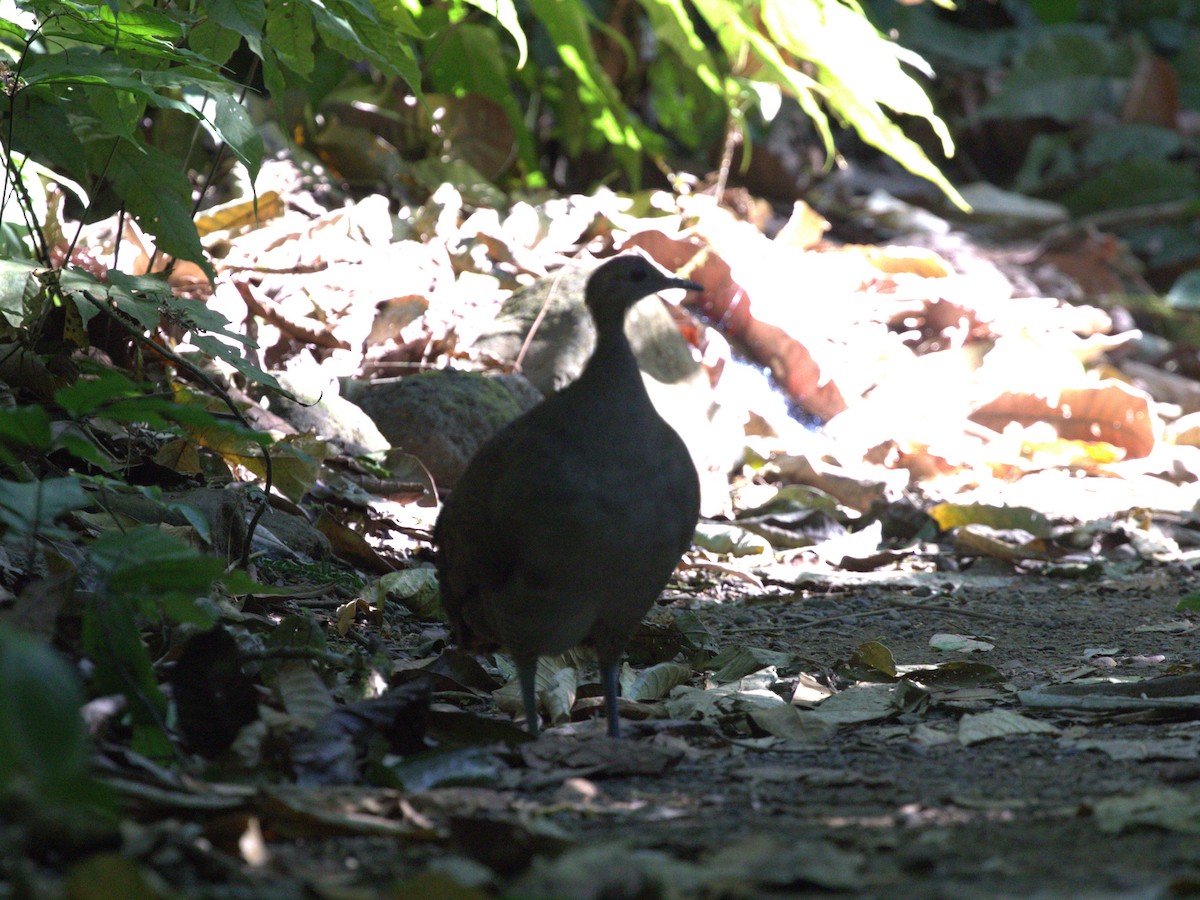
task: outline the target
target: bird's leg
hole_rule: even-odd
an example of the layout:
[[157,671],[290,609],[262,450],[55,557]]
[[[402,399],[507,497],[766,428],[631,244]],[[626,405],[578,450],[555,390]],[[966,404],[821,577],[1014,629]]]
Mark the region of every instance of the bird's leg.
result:
[[600,660],[599,667],[601,680],[605,701],[605,710],[608,726],[607,732],[610,737],[620,738],[620,728],[618,710],[618,659]]
[[516,664],[527,727],[530,734],[536,737],[539,732],[539,723],[536,678],[538,665],[536,656],[531,660],[517,660]]

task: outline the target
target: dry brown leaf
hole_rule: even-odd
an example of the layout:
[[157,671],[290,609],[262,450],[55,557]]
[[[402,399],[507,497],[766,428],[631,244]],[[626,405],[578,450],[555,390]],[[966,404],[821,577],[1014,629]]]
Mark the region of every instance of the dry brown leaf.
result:
[[320,347],[350,349],[349,344],[334,337],[327,325],[310,316],[291,318],[272,301],[264,296],[251,284],[241,278],[234,278],[233,282],[251,314],[262,317],[266,321],[278,327],[282,333],[304,343]]
[[328,513],[322,512],[313,525],[329,539],[333,550],[340,558],[369,571],[382,574],[393,571],[393,567],[377,554],[362,536]]
[[1088,442],[1101,441],[1124,449],[1128,458],[1144,458],[1154,449],[1159,423],[1151,398],[1143,392],[1116,381],[1106,381],[1094,386],[1063,389],[1053,396],[1025,393],[1005,393],[978,407],[969,415],[971,420],[1000,433],[1014,421],[1025,428],[1039,422],[1047,422],[1052,425],[1060,438]]
[[957,529],[953,535],[953,543],[956,550],[961,554],[984,556],[1013,561],[1032,559],[1049,559],[1059,556],[1044,540],[1036,539],[1018,544],[1001,536],[992,529],[978,525],[966,525]]
[[1152,51],[1144,50],[1141,54],[1136,68],[1128,83],[1128,87],[1120,116],[1122,122],[1153,125],[1168,129],[1175,129],[1179,110],[1179,76],[1172,64]]
[[[685,269],[687,276],[705,287],[701,302],[705,314],[711,319],[720,322],[726,334],[740,342],[758,362],[769,367],[778,384],[810,412],[823,419],[829,419],[847,408],[847,402],[838,386],[814,355],[809,344],[797,338],[798,327],[789,328],[758,317],[766,302],[756,307],[750,291],[737,280],[730,262],[695,237],[686,238],[672,237],[660,231],[644,231],[633,235],[625,246],[638,246],[661,265],[674,271]],[[689,270],[684,267],[698,259],[700,263]],[[820,329],[812,328],[805,331],[820,334]],[[750,265],[749,259],[742,259],[743,265]]]
[[155,454],[154,460],[158,464],[185,475],[198,475],[202,470],[198,447],[194,442],[185,438],[174,438],[164,443]]
[[285,212],[285,204],[277,191],[269,190],[252,199],[241,199],[209,208],[196,217],[195,223],[198,233],[202,238],[216,231],[226,231],[256,227],[266,221],[280,217]]
[[892,246],[868,246],[840,248],[845,251],[856,251],[862,254],[863,258],[873,266],[882,272],[890,274],[903,273],[918,275],[927,278],[939,278],[947,276],[953,271],[947,262],[932,251],[919,248]]

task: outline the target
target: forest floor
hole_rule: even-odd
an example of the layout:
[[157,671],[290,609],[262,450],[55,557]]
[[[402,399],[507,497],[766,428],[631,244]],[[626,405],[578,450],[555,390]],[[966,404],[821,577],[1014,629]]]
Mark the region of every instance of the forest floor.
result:
[[[463,897],[488,895],[556,897],[766,897],[848,895],[871,897],[1154,897],[1190,895],[1200,883],[1200,798],[1200,737],[1195,708],[1188,677],[1169,674],[1195,666],[1195,624],[1174,608],[1196,583],[1187,569],[1162,567],[1089,582],[1004,573],[871,574],[803,579],[787,599],[725,599],[675,593],[666,604],[691,608],[721,645],[741,643],[788,654],[821,680],[868,641],[883,643],[901,664],[934,666],[963,655],[929,649],[934,633],[971,634],[995,646],[974,655],[1000,671],[1004,681],[976,688],[924,686],[905,695],[891,684],[891,708],[808,741],[730,733],[701,721],[625,721],[627,735],[615,745],[593,719],[548,729],[537,742],[503,752],[509,764],[488,782],[405,792],[376,788],[334,788],[317,803],[363,814],[356,833],[282,839],[280,822],[263,821],[268,834],[259,864],[220,869],[220,885],[198,870],[170,880],[189,896]],[[1023,707],[1017,692],[1069,681],[1091,701],[1128,677],[1152,678],[1175,711],[1123,706],[1089,711]],[[1016,713],[1046,733],[1001,728],[989,739],[965,727],[972,716],[1000,711]]]
[[[699,398],[674,407],[728,412],[697,440],[719,502],[701,518],[694,549],[633,645],[623,680],[624,739],[604,737],[594,677],[560,660],[542,700],[555,723],[535,742],[511,719],[512,671],[452,648],[437,609],[429,537],[439,498],[425,466],[454,455],[388,436],[379,446],[407,449],[423,466],[389,453],[385,480],[359,466],[358,418],[341,424],[317,400],[338,397],[337,375],[370,375],[376,392],[401,374],[493,359],[471,343],[515,289],[559,281],[516,262],[483,274],[468,267],[499,244],[518,249],[522,214],[491,225],[442,192],[403,223],[435,222],[448,233],[391,240],[397,220],[383,197],[312,220],[298,211],[239,238],[221,266],[247,290],[213,294],[229,321],[253,323],[266,363],[296,357],[295,371],[321,374],[311,399],[265,424],[317,464],[288,467],[287,498],[308,515],[277,516],[253,551],[262,592],[215,599],[220,622],[180,676],[196,631],[146,618],[129,631],[145,669],[135,685],[118,654],[103,668],[79,649],[91,607],[53,574],[9,606],[13,623],[51,638],[94,682],[84,709],[99,774],[117,800],[109,834],[77,834],[30,809],[32,824],[0,814],[0,896],[283,898],[733,898],[841,895],[873,897],[1158,897],[1194,894],[1200,886],[1200,689],[1195,566],[1200,555],[1200,390],[1178,370],[1191,345],[1142,340],[1155,316],[1083,304],[1100,288],[1069,292],[1033,282],[1024,246],[998,251],[951,232],[933,243],[843,244],[823,239],[823,225],[798,236],[800,206],[773,238],[706,201],[647,221],[573,197],[585,214],[543,251],[565,257],[620,231],[603,251],[639,249],[704,285],[704,306],[682,314]],[[748,368],[772,370],[780,394],[803,397],[826,428],[812,433],[746,387],[732,345],[761,352]],[[1035,269],[1052,281],[1062,260],[1107,259],[1086,232],[1069,251]],[[220,514],[235,493],[217,485],[181,497]],[[290,555],[317,530],[320,566]],[[262,324],[244,298],[257,290],[275,306]],[[137,723],[149,692],[161,697],[164,716]],[[314,296],[329,308],[315,338]],[[158,465],[160,445],[146,438],[141,452]],[[426,412],[455,406],[418,398]]]

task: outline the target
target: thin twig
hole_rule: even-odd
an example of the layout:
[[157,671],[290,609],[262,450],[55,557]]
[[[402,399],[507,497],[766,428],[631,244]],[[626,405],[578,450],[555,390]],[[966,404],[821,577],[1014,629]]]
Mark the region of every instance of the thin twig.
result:
[[[849,612],[838,615],[815,619],[800,619],[799,624],[804,627],[810,627],[843,622],[848,619],[871,617],[885,614],[890,611],[884,607],[875,609],[856,612]],[[759,626],[727,630],[722,630],[722,634],[739,634],[778,633],[781,626],[777,623],[770,626]]]
[[545,298],[526,335],[513,364],[514,371],[520,372],[524,358],[546,314],[561,281],[565,274],[568,267],[564,266],[556,272]]
[[1026,624],[1028,620],[991,613],[944,606],[889,599],[884,601],[893,606],[921,611],[939,612],[962,615],[967,617],[1018,625]]

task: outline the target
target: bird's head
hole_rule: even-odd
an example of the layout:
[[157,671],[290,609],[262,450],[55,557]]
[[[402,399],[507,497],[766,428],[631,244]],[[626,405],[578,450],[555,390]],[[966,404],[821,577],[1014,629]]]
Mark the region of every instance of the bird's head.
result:
[[679,288],[698,291],[703,288],[694,282],[674,277],[643,256],[631,254],[611,258],[598,267],[589,277],[586,288],[586,303],[599,328],[609,322],[623,323],[625,313],[635,303],[642,298],[668,288]]

